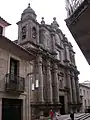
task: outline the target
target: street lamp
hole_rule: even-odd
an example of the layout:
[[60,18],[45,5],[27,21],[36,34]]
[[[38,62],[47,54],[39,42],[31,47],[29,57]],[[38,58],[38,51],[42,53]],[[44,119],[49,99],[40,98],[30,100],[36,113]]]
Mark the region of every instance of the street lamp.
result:
[[28,89],[28,94],[27,98],[29,98],[27,100],[28,104],[28,120],[32,119],[30,117],[32,116],[29,116],[29,115],[31,112],[31,106],[30,108],[31,104],[32,92],[33,91],[34,91],[36,87],[36,90],[39,86],[39,80],[37,79],[38,75],[38,73],[32,72],[33,73],[28,73],[27,76],[28,83],[27,81],[28,85],[27,83]]
[[[37,73],[31,72],[33,73],[29,73],[26,75],[30,77],[30,82],[31,86],[30,84],[32,90],[36,90],[34,89],[39,87],[39,80],[37,79],[38,75],[37,77],[38,73]],[[34,80],[33,81],[33,79],[34,79]]]

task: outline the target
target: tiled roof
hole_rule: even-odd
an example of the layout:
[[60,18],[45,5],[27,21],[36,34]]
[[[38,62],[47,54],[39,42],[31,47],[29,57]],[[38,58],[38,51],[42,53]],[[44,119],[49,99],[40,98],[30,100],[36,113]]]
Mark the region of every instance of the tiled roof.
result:
[[2,20],[6,25],[7,26],[12,25],[6,21],[1,17],[0,16],[0,20]]

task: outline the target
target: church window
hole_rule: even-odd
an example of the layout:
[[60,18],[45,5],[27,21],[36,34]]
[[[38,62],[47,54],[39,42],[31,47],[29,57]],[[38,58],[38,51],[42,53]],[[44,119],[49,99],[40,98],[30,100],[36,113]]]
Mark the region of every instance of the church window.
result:
[[34,26],[32,29],[32,38],[36,39],[37,33],[36,32],[36,28]]
[[22,29],[22,39],[25,39],[26,37],[26,27],[25,25]]

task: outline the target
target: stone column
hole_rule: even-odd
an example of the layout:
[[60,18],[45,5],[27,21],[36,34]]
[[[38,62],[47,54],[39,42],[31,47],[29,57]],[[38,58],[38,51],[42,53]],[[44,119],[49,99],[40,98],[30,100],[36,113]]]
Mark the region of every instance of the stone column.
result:
[[54,94],[54,99],[55,103],[59,103],[59,89],[58,76],[58,68],[56,63],[54,63],[54,78],[53,82]]
[[77,104],[77,99],[76,90],[75,77],[73,72],[72,74],[72,86],[73,96],[73,100],[74,104]]
[[[68,88],[69,92],[67,95],[68,99],[68,112],[72,112],[72,109],[73,99],[72,86],[71,78],[70,71],[68,70],[66,70],[66,87]],[[66,102],[66,104],[67,104],[67,103]]]
[[43,79],[42,66],[42,57],[40,56],[38,56],[38,67],[39,79],[39,102],[42,103],[44,102],[44,97],[43,92],[44,94],[43,87]]
[[71,79],[70,72],[67,71],[67,79],[69,91],[69,103],[72,104],[73,103],[73,99],[72,96],[73,98],[72,88],[72,84]]
[[47,60],[47,102],[52,103],[52,82],[51,73],[50,62],[51,61]]
[[68,97],[66,92],[64,97],[65,101],[64,103],[65,105],[65,114],[69,113],[68,112]]
[[51,33],[52,43],[52,52],[54,56],[54,58],[57,58],[56,48],[55,43],[55,31],[53,29]]
[[75,77],[76,88],[77,100],[78,105],[80,103],[80,99],[79,86],[78,77]]

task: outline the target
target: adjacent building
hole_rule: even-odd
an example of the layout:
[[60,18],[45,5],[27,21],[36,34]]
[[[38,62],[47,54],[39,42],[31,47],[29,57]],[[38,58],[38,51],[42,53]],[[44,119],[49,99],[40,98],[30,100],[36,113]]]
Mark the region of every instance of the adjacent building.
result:
[[23,48],[21,46],[17,45],[16,44],[5,37],[4,36],[4,28],[9,25],[4,19],[0,18],[0,54],[0,120],[6,120],[10,119],[17,120],[15,119],[22,120],[29,120],[31,119],[30,108],[30,103],[31,102],[27,101],[31,99],[27,97],[30,96],[30,83],[28,73],[30,73],[32,72],[30,60],[31,62],[34,58],[34,55]]
[[[76,4],[76,9],[71,11],[72,8],[73,10],[73,5],[70,9],[70,5],[71,5],[69,1],[69,5],[68,3],[66,7],[67,9],[67,16],[68,14],[66,21],[65,19],[67,26],[72,34],[75,40],[83,53],[89,64],[90,64],[90,27],[89,23],[90,19],[90,14],[89,16],[90,12],[90,0],[81,0],[81,3],[77,5]],[[77,0],[78,4],[80,0]],[[66,0],[66,4],[67,2],[69,0]]]
[[86,82],[82,83],[79,84],[80,90],[80,97],[82,104],[81,109],[80,107],[80,112],[90,112],[90,86],[86,85]]
[[[77,112],[80,110],[81,103],[80,102],[79,90],[78,77],[79,72],[77,69],[75,61],[75,52],[73,51],[73,47],[71,44],[59,28],[59,26],[57,22],[55,17],[53,18],[53,22],[49,25],[45,23],[43,16],[41,22],[42,23],[38,23],[36,19],[36,15],[35,11],[31,8],[30,3],[26,9],[25,9],[21,15],[21,20],[17,23],[18,27],[18,40],[14,41],[13,42],[3,36],[3,34],[0,35],[0,77],[1,83],[0,90],[1,88],[0,97],[1,95],[0,104],[0,110],[2,117],[7,117],[2,120],[10,119],[13,115],[13,119],[24,120],[30,120],[39,119],[39,118],[44,116],[48,116],[49,112],[52,108],[53,111],[58,111],[62,114],[64,114],[68,113],[72,111]],[[3,22],[5,22],[4,19]]]

